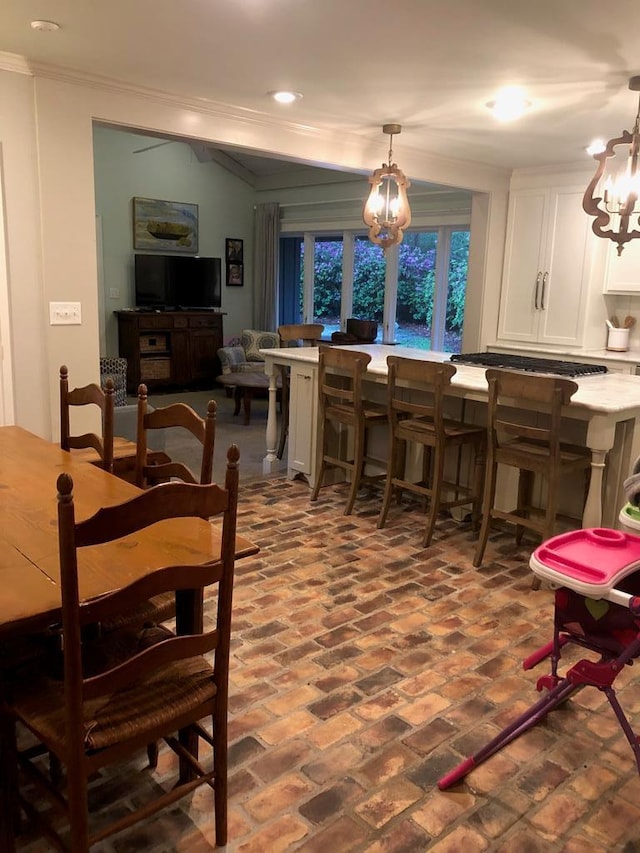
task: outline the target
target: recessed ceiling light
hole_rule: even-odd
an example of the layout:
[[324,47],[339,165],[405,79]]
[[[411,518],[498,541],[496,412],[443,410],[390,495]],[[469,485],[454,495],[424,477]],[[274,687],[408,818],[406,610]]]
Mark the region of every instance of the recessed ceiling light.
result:
[[302,93],[284,90],[280,90],[278,91],[273,91],[268,93],[275,101],[281,104],[290,104],[297,100],[299,100],[303,97]]
[[531,106],[531,102],[527,99],[523,90],[518,87],[507,87],[499,92],[494,100],[490,101],[486,105],[492,112],[495,118],[500,121],[505,122],[511,121],[521,117]]
[[33,30],[44,32],[52,32],[56,31],[60,29],[60,25],[54,21],[40,20],[31,21],[30,25]]
[[598,154],[604,151],[606,147],[606,142],[602,139],[597,138],[593,140],[590,145],[586,147],[586,151],[589,155],[593,155]]

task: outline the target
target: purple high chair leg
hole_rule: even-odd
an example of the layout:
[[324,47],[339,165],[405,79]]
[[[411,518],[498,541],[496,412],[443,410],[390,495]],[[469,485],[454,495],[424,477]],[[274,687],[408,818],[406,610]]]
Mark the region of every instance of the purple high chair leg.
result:
[[612,707],[635,756],[637,768],[640,774],[640,746],[639,741],[622,709],[611,685],[626,664],[640,653],[640,634],[631,642],[618,657],[603,654],[599,662],[581,660],[568,670],[564,678],[558,678],[557,667],[561,647],[569,642],[577,642],[576,638],[566,634],[558,634],[556,639],[529,656],[523,663],[523,669],[530,669],[551,655],[552,662],[552,674],[543,676],[537,682],[538,691],[548,689],[548,693],[504,729],[492,740],[472,756],[467,758],[438,781],[439,790],[445,790],[463,778],[472,770],[522,734],[537,724],[551,711],[567,700],[572,694],[587,686],[594,686],[604,692]]

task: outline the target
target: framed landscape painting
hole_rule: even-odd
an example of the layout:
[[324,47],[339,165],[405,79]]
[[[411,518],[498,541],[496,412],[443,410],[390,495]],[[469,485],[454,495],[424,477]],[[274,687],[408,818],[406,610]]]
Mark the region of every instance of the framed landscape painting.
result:
[[134,249],[194,253],[198,252],[198,206],[193,204],[135,197],[133,197],[133,219]]

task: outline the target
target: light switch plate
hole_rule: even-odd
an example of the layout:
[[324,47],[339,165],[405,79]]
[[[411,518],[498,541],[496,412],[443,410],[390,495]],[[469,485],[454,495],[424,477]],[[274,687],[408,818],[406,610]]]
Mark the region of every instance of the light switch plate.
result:
[[49,302],[50,316],[50,325],[79,325],[82,323],[81,314],[81,302]]

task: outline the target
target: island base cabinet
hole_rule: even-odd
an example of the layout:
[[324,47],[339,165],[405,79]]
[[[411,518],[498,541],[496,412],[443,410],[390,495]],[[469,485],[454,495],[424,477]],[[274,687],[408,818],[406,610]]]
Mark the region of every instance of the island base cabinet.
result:
[[292,478],[300,474],[305,475],[312,487],[315,483],[316,464],[315,453],[317,438],[317,370],[316,366],[292,365],[290,373],[290,391],[288,449],[288,476]]
[[[292,365],[290,376],[290,403],[287,468],[287,476],[291,479],[304,475],[310,487],[314,487],[319,465],[318,458],[318,373],[317,366],[305,365]],[[336,429],[335,424],[327,424],[330,452],[345,458],[350,449],[349,444],[351,438],[348,429]],[[339,482],[345,480],[345,471],[340,468],[331,468],[325,473],[324,484]]]

